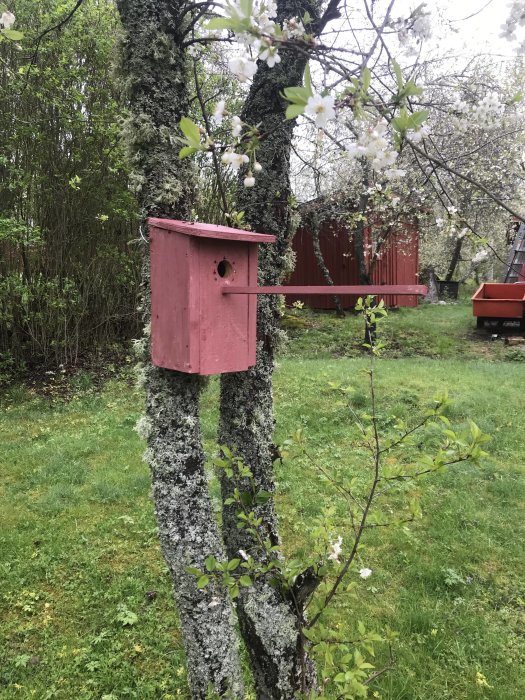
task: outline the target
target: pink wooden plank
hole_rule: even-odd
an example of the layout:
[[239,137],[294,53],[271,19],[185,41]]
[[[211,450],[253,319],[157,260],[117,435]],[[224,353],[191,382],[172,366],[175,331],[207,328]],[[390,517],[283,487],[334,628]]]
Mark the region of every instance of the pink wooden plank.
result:
[[155,365],[185,372],[198,372],[198,347],[195,342],[196,338],[190,338],[190,297],[191,287],[190,276],[190,249],[191,239],[183,236],[175,236],[153,227],[150,232],[151,302],[152,360]]
[[[215,240],[204,238],[194,239],[198,249],[196,256],[199,267],[200,289],[200,310],[196,327],[191,329],[191,333],[199,333],[200,357],[199,373],[205,375],[229,372],[244,371],[255,363],[253,339],[249,335],[255,335],[255,328],[252,303],[243,296],[223,296],[222,289],[236,283],[247,285],[250,281],[250,249],[257,247],[252,243],[241,243],[237,240]],[[251,274],[255,279],[256,272]]]
[[307,295],[330,295],[339,294],[358,295],[376,294],[414,295],[426,295],[428,290],[426,286],[422,285],[357,285],[343,286],[339,285],[327,286],[269,286],[265,287],[237,286],[230,286],[222,288],[222,294],[280,294]]
[[[257,327],[257,295],[250,295],[247,300],[248,302],[248,355],[247,359],[250,367],[256,364]],[[249,265],[248,286],[256,287],[258,283],[258,248],[254,245],[249,245]]]
[[149,225],[158,228],[197,237],[246,242],[265,243],[275,243],[276,237],[272,235],[243,231],[224,226],[214,225],[197,222],[191,222],[150,217],[148,220]]

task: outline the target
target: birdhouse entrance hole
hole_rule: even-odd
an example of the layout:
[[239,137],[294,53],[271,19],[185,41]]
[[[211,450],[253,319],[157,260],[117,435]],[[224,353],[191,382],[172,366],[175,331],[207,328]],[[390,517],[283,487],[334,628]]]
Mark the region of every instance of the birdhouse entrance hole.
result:
[[233,266],[228,260],[224,259],[218,263],[217,267],[217,271],[218,275],[222,278],[227,279],[231,277],[233,273]]

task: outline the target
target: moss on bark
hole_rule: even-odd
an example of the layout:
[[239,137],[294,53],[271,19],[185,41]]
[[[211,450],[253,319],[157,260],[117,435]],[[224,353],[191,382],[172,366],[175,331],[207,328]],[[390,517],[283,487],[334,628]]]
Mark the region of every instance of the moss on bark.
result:
[[[152,471],[153,492],[162,549],[173,579],[175,595],[181,621],[192,697],[205,698],[211,685],[217,694],[243,698],[243,692],[233,609],[228,594],[212,584],[201,590],[197,590],[195,577],[184,572],[187,565],[203,568],[206,555],[213,554],[218,560],[223,558],[223,546],[213,513],[204,466],[199,417],[199,399],[203,384],[203,378],[154,367],[149,362],[149,341],[141,344],[146,354],[143,375],[146,394],[146,420],[142,422],[148,446],[146,455]],[[119,0],[118,7],[125,32],[122,43],[123,69],[131,112],[123,130],[133,169],[132,183],[144,216],[187,219],[194,203],[195,179],[190,162],[178,160],[178,147],[173,139],[180,118],[188,112],[188,82],[183,51],[184,15],[182,3],[165,0]],[[144,314],[146,325],[149,317],[148,288],[149,268],[146,249],[144,269]]]
[[[258,124],[264,138],[256,156],[264,169],[257,175],[255,187],[250,189],[239,187],[236,208],[245,212],[246,219],[255,231],[276,234],[276,245],[259,247],[259,283],[267,285],[279,284],[287,267],[293,230],[290,202],[291,192],[289,175],[291,144],[294,122],[284,120],[286,104],[280,95],[284,87],[301,84],[305,63],[305,56],[283,50],[281,63],[271,69],[260,62],[241,116],[242,120],[251,124]],[[277,296],[258,297],[258,332],[257,365],[247,372],[222,375],[221,382],[220,442],[231,446],[251,469],[258,489],[274,491],[273,473],[274,449],[272,438],[274,426],[272,384],[275,351],[279,341]],[[295,609],[292,602],[260,580],[251,590],[242,590],[238,605],[241,630],[250,656],[258,697],[262,700],[292,698],[297,691],[312,688],[313,678],[311,664],[303,657],[301,634],[301,612]],[[235,508],[225,507],[223,511],[223,531],[229,557],[236,556],[239,549],[250,549],[253,543],[245,532],[236,529]],[[318,10],[316,3],[304,2],[299,4],[281,0],[278,4],[280,21],[287,17],[301,15],[307,10],[313,18],[317,18]],[[266,524],[265,535],[278,542],[277,521],[273,499],[259,510]],[[222,480],[223,498],[228,497],[232,486],[226,480]]]

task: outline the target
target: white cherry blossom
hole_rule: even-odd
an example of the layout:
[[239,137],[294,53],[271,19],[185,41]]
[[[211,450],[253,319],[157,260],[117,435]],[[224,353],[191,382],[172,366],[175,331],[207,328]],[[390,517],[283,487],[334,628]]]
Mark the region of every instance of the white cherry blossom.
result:
[[16,20],[15,15],[8,11],[2,13],[0,19],[0,23],[3,27],[5,29],[9,30],[14,24]]
[[339,562],[339,557],[342,551],[342,544],[343,540],[340,535],[335,542],[331,543],[331,549],[327,559],[337,562]]
[[326,127],[329,120],[335,118],[334,99],[333,97],[329,95],[324,97],[316,93],[308,99],[304,112],[315,119],[316,126],[321,128]]
[[245,154],[236,153],[230,149],[226,150],[221,159],[224,164],[231,166],[234,171],[238,170],[242,165],[249,162],[249,157]]
[[224,117],[225,109],[226,105],[225,100],[220,100],[215,107],[214,113],[212,118],[217,125],[221,124]]
[[240,82],[246,82],[252,78],[256,71],[257,67],[255,62],[248,56],[240,56],[229,60],[228,65],[231,72],[234,73]]
[[283,33],[284,37],[289,39],[300,38],[305,34],[305,29],[300,18],[294,17],[289,19],[285,19],[283,25]]
[[377,172],[385,170],[389,170],[392,177],[401,177],[402,170],[393,170],[392,168],[398,156],[397,152],[392,149],[387,139],[388,131],[388,126],[385,120],[381,119],[380,121],[366,128],[359,137],[357,142],[347,147],[348,154],[352,157],[366,157],[370,162],[373,169]]
[[281,62],[281,58],[275,46],[270,46],[259,53],[259,58],[267,63],[268,67],[273,68],[277,64]]
[[366,579],[372,574],[372,570],[369,568],[368,568],[364,567],[366,568],[361,568],[359,571],[359,576],[364,579]]
[[242,123],[241,119],[237,116],[233,116],[232,119],[232,133],[233,137],[237,138],[241,135],[242,131]]

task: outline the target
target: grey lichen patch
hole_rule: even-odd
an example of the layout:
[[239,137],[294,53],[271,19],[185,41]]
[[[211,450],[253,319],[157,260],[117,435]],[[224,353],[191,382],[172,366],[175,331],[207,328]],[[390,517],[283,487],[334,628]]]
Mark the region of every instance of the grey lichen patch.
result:
[[[283,51],[281,64],[271,69],[260,63],[241,116],[244,122],[259,125],[260,131],[266,135],[257,152],[257,157],[263,168],[253,188],[242,188],[242,177],[237,194],[236,209],[243,211],[253,230],[275,234],[278,242],[271,246],[261,246],[259,254],[259,285],[278,285],[292,264],[291,243],[297,222],[290,206],[291,190],[289,173],[291,142],[294,123],[284,118],[286,105],[282,97],[283,89],[288,86],[301,84],[306,57]],[[281,340],[278,329],[279,303],[275,297],[265,296],[258,298],[257,338],[257,365],[247,372],[223,375],[221,379],[221,409],[219,442],[231,446],[251,469],[257,489],[274,492],[273,463],[275,458],[272,383],[275,353]],[[251,591],[243,592],[238,608],[241,630],[249,652],[259,700],[292,698],[304,686],[308,692],[312,687],[312,674],[300,681],[300,670],[311,666],[303,656],[299,615],[279,593],[258,580]],[[223,510],[223,530],[229,557],[235,556],[239,549],[249,550],[251,544],[250,535],[236,528],[236,515],[233,508],[225,506]],[[302,0],[298,5],[296,0],[278,0],[278,17],[280,21],[287,17],[303,15],[306,10],[314,20],[318,17],[319,3]],[[273,500],[257,511],[265,519],[266,531],[274,543],[279,541],[277,521]],[[221,484],[223,497],[229,497],[232,486],[224,477]]]
[[134,195],[138,197],[141,193],[144,186],[146,182],[146,178],[142,173],[135,171],[131,171],[129,177],[129,186],[131,191]]
[[[199,414],[199,398],[205,382],[199,377],[159,368],[145,362],[139,372],[146,391],[146,416],[138,422],[138,431],[148,440],[145,457],[151,469],[154,501],[162,550],[173,579],[175,597],[180,615],[192,697],[205,699],[210,684],[221,697],[228,691],[232,697],[243,698],[242,678],[232,604],[227,593],[213,586],[198,590],[194,576],[185,572],[188,565],[202,568],[206,557],[211,553],[218,559],[224,559],[223,544],[215,520],[205,472]],[[169,136],[176,131],[180,118],[189,112],[188,83],[182,46],[185,5],[177,0],[117,0],[125,32],[122,42],[122,60],[132,115],[123,126],[123,134],[133,172],[132,182],[144,215],[183,219],[188,217],[193,205],[195,182],[193,168],[185,161],[179,161],[177,143]],[[145,245],[143,270],[144,316],[148,320],[147,301],[149,295],[147,249]],[[149,343],[147,331],[138,351],[147,354]]]
[[189,673],[194,697],[203,697],[211,674],[215,687],[222,692],[228,687],[236,697],[243,697],[236,638],[230,602],[222,589],[210,586],[203,590],[197,589],[195,577],[184,572],[187,566],[204,568],[204,560],[211,553],[218,559],[224,558],[221,539],[215,523],[205,470],[198,416],[199,394],[204,383],[200,378],[151,367],[148,373],[147,415],[154,418],[154,428],[149,437],[150,461],[153,477],[153,490],[162,549],[175,583],[175,596],[180,614],[188,660]]
[[155,198],[155,204],[165,205],[170,207],[174,207],[180,199],[184,191],[184,187],[178,178],[172,177],[166,177],[159,185],[157,189],[157,194]]
[[123,130],[127,137],[129,146],[133,145],[135,148],[146,145],[154,141],[157,137],[157,130],[150,115],[143,112],[127,120],[125,124],[125,130]]
[[[244,636],[252,649],[260,656],[261,662],[254,670],[258,697],[287,700],[296,696],[298,674],[296,649],[298,634],[297,620],[291,609],[283,607],[278,592],[267,584],[259,584],[254,591],[243,594],[240,604],[243,614],[243,626]],[[273,655],[268,655],[268,648],[274,649]]]
[[140,439],[147,440],[151,434],[153,429],[153,424],[152,420],[148,416],[142,415],[137,421],[134,428]]
[[175,45],[171,36],[152,27],[151,36],[151,50],[154,60],[161,62],[165,62],[172,66],[177,70],[177,62],[180,61],[181,53]]

